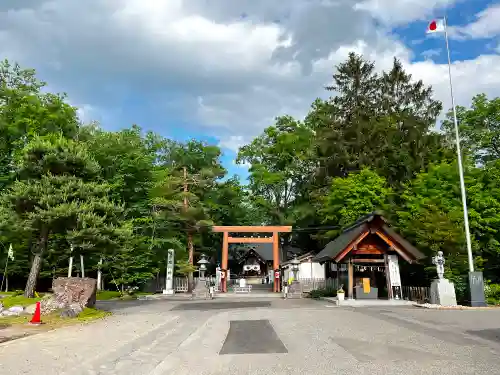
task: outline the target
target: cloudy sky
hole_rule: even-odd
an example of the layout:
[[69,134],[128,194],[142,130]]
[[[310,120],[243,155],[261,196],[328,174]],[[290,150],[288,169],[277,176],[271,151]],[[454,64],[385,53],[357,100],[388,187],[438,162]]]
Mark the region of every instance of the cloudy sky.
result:
[[285,114],[303,117],[315,97],[325,97],[324,86],[329,83],[335,65],[344,59],[350,51],[356,51],[375,61],[381,70],[391,65],[394,56],[399,57],[413,75],[434,86],[436,97],[443,101],[446,109],[450,106],[444,39],[424,35],[429,21],[447,14],[450,26],[454,81],[458,104],[467,105],[474,94],[484,92],[492,96],[500,96],[500,2],[495,0],[22,0],[0,0],[0,51],[2,56],[38,70],[40,78],[48,82],[50,91],[66,92],[72,104],[80,108],[81,117],[86,121],[97,120],[107,129],[119,129],[135,123],[166,136],[181,140],[195,137],[220,145],[224,152],[224,161],[230,172],[245,175],[245,170],[233,164],[236,150],[272,123],[275,116]]

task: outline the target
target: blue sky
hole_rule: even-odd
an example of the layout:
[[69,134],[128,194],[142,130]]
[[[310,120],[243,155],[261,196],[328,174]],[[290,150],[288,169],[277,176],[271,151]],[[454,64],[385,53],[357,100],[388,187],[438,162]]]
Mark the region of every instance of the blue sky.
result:
[[484,92],[491,96],[500,96],[500,2],[488,0],[397,0],[232,0],[108,0],[3,0],[0,6],[0,47],[3,57],[20,62],[23,66],[36,68],[41,78],[48,82],[50,90],[67,93],[72,104],[79,107],[83,121],[97,120],[105,129],[118,129],[136,124],[165,136],[180,140],[196,138],[220,145],[224,153],[223,161],[229,172],[247,178],[246,168],[235,166],[234,161],[238,147],[249,142],[266,127],[272,125],[275,116],[288,114],[301,118],[306,114],[311,103],[317,97],[325,97],[324,87],[329,81],[335,65],[342,61],[350,51],[356,51],[375,61],[378,69],[389,68],[395,55],[415,77],[434,87],[435,96],[449,109],[446,57],[443,37],[425,37],[428,21],[447,14],[449,21],[456,99],[459,104],[467,105],[475,94]]

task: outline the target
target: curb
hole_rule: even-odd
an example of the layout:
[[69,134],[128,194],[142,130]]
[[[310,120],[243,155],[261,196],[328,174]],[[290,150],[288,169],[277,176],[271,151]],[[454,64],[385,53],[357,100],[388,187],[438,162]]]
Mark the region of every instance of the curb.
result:
[[426,305],[428,306],[421,304],[414,304],[413,306],[424,309],[433,310],[490,310],[499,309],[500,307],[500,306],[490,306],[482,307],[464,306],[460,305],[456,306],[452,306]]

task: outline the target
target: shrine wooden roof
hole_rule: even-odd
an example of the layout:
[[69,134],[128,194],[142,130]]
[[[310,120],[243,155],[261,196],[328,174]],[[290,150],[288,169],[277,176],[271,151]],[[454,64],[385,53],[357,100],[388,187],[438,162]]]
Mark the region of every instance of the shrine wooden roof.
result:
[[370,235],[377,235],[393,250],[397,252],[401,257],[411,263],[415,262],[426,257],[421,252],[402,237],[390,227],[386,219],[379,212],[375,212],[361,218],[353,224],[345,229],[337,238],[327,244],[323,250],[317,254],[313,261],[321,262],[330,261],[339,262],[365,238]]

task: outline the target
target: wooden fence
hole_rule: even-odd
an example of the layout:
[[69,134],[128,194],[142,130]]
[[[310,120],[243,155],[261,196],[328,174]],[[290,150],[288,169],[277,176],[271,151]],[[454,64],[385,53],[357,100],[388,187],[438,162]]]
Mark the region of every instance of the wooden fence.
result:
[[421,303],[425,303],[430,302],[430,287],[419,287],[407,286],[403,286],[402,289],[402,293],[403,299],[411,301],[413,301]]
[[[186,277],[174,277],[174,283],[173,281],[174,291],[177,292],[187,292],[188,290],[188,278]],[[215,277],[208,277],[204,279],[214,283],[215,283],[216,279]],[[194,286],[198,282],[199,278],[194,278]]]

